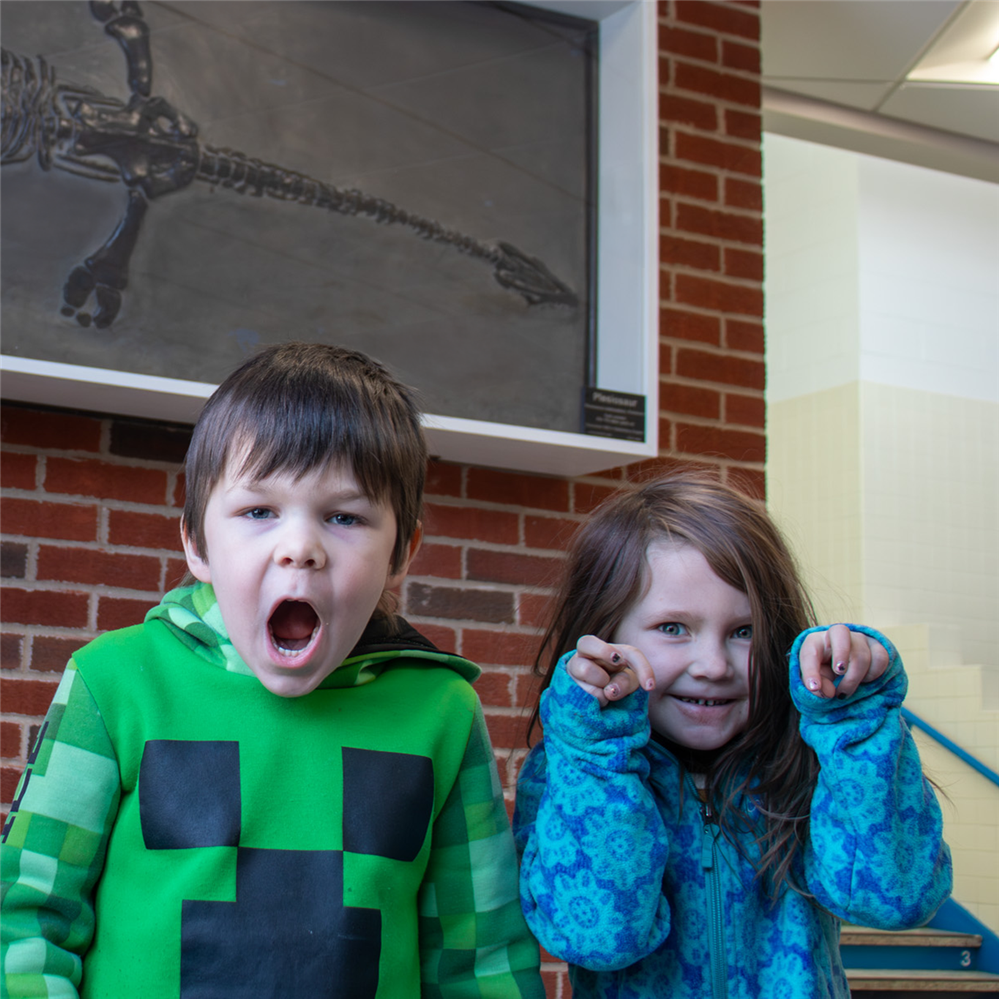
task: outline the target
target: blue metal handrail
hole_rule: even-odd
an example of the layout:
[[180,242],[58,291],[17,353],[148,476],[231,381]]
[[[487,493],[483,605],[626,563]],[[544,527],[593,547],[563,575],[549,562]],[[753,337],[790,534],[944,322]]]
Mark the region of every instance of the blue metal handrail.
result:
[[984,763],[976,758],[939,731],[920,718],[907,708],[902,707],[901,712],[903,717],[910,726],[918,728],[924,732],[994,784],[999,785],[999,774]]

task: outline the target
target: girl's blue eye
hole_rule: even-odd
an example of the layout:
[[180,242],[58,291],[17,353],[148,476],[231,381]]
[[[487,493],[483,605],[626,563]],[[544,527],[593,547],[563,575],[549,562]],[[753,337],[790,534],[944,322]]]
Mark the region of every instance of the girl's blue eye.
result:
[[679,623],[673,622],[669,622],[660,625],[659,630],[667,636],[676,637],[682,636],[686,631],[685,626]]
[[265,519],[270,516],[271,511],[266,508],[261,507],[257,507],[247,511],[247,515],[250,519],[259,520]]
[[737,628],[733,634],[735,638],[743,640],[751,640],[753,632],[751,624]]
[[338,526],[350,527],[357,523],[359,519],[357,515],[342,513],[332,515],[329,519],[329,521]]

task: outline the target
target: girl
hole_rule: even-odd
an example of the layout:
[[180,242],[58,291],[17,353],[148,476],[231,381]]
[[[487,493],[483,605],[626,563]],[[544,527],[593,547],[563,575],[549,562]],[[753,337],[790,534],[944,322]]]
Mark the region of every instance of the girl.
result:
[[713,480],[675,474],[609,500],[578,533],[569,555],[566,579],[535,667],[548,673],[537,713],[545,732],[522,766],[514,824],[522,862],[521,899],[530,927],[548,952],[569,962],[574,997],[622,997],[815,999],[850,996],[838,946],[839,919],[890,929],[918,926],[930,918],[952,887],[949,850],[942,840],[940,811],[899,711],[907,681],[892,643],[872,629],[843,625],[819,630],[791,556],[774,525],[758,505]]

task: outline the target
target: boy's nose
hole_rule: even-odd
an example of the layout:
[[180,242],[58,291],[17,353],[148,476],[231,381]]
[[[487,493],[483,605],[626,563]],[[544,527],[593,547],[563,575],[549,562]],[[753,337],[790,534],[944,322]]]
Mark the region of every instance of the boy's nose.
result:
[[293,568],[322,569],[326,563],[326,553],[315,534],[305,529],[293,529],[285,532],[275,552],[275,559],[281,566]]

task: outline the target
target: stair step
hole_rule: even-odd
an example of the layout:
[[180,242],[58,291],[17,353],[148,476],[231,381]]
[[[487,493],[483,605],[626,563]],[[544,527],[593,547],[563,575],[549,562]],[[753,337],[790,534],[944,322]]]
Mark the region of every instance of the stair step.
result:
[[982,942],[980,934],[924,928],[901,931],[889,931],[860,926],[845,926],[841,929],[840,946],[844,965],[856,969],[895,969],[918,970],[922,972],[943,971],[972,971],[978,968],[978,955]]
[[976,949],[981,946],[982,938],[979,934],[957,932],[923,928],[900,931],[879,930],[861,926],[845,925],[841,928],[840,946],[874,946],[953,947],[967,949]]
[[952,971],[877,969],[855,969],[847,968],[846,973],[853,996],[863,990],[879,993],[942,993],[983,995],[999,993],[999,975],[976,971]]

